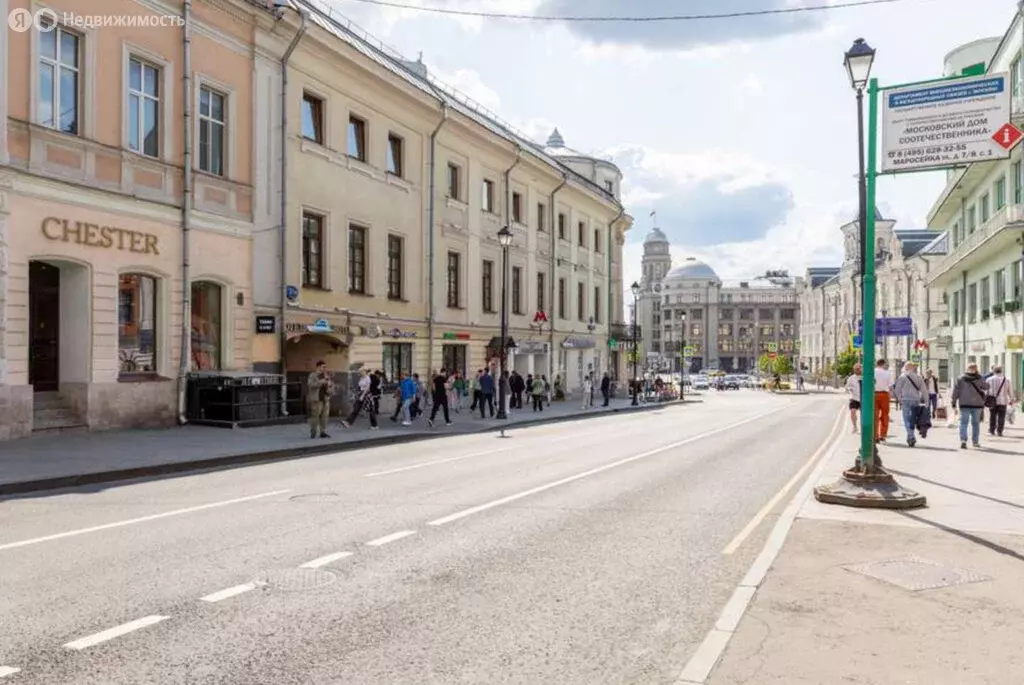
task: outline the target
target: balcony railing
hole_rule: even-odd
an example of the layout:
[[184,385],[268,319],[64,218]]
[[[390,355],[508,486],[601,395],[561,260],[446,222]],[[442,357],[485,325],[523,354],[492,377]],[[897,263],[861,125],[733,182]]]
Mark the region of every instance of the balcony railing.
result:
[[1005,206],[998,211],[954,248],[952,244],[952,240],[950,240],[951,251],[938,263],[936,268],[933,272],[933,280],[939,275],[948,271],[967,256],[1009,225],[1024,226],[1024,205],[1013,204]]

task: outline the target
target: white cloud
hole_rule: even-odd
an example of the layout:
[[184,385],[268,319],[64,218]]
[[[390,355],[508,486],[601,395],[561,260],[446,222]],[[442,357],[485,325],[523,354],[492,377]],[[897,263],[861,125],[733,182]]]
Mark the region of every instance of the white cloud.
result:
[[429,72],[439,80],[466,95],[481,105],[495,113],[500,111],[502,104],[500,95],[492,88],[485,84],[480,74],[476,70],[465,68],[460,68],[450,72],[433,65],[428,65]]

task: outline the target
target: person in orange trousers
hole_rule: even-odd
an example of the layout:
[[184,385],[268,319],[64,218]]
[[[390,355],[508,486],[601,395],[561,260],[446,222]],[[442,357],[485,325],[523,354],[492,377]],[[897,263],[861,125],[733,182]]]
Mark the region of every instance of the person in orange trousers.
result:
[[892,376],[888,369],[887,360],[879,359],[876,363],[876,367],[874,371],[875,379],[875,441],[884,441],[888,433],[890,414],[890,395],[893,384]]

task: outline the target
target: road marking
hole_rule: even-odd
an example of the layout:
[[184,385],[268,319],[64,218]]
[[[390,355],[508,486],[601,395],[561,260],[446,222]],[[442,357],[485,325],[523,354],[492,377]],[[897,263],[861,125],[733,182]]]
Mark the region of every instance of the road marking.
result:
[[366,545],[371,546],[381,546],[389,543],[415,534],[415,531],[411,530],[406,530],[395,533],[367,542]]
[[160,622],[166,620],[170,616],[151,615],[115,627],[65,644],[65,648],[77,650],[83,650],[87,648],[113,639]]
[[35,538],[0,545],[0,551],[17,548],[50,541],[151,521],[169,517],[211,509],[246,502],[291,492],[287,489],[263,493],[255,495],[201,505],[112,523]]
[[16,667],[4,666],[0,666],[0,678],[15,674],[21,671],[21,669]]
[[300,565],[300,568],[316,569],[347,557],[352,556],[353,552],[338,552],[332,554],[326,555],[315,559]]
[[255,589],[261,585],[255,582],[248,583],[232,587],[216,592],[210,594],[200,598],[201,601],[212,603],[218,602],[244,593]]
[[[833,439],[825,454],[792,498],[773,528],[761,552],[737,587],[721,613],[718,620],[690,659],[675,685],[704,685],[726,649],[746,610],[779,553],[803,503],[808,499],[815,484],[819,481],[824,470],[844,440],[841,434]],[[841,418],[845,411],[840,413]]]
[[809,459],[800,469],[760,510],[723,550],[723,555],[731,555],[737,550],[786,495],[814,465],[831,445],[837,430],[842,424],[844,413],[840,412],[837,416],[825,440]]
[[787,409],[792,405],[786,405],[713,430],[709,431],[623,459],[565,478],[480,505],[428,522],[432,526],[440,526],[495,507],[499,506],[621,466],[642,459],[674,449],[732,429]]

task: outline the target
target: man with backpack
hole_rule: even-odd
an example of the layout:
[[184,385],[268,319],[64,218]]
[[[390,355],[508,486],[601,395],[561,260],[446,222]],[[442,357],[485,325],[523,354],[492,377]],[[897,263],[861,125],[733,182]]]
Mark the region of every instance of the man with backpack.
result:
[[972,443],[975,448],[980,448],[980,416],[988,395],[988,386],[979,374],[977,364],[972,362],[967,365],[967,372],[960,377],[954,386],[951,398],[951,404],[955,411],[959,406],[960,420],[960,431],[961,449],[967,449],[968,425],[970,423]]
[[1012,403],[1012,390],[1009,382],[1004,374],[1001,365],[993,368],[993,374],[988,380],[988,394],[986,398],[986,405],[989,409],[989,434],[1002,436],[1004,429],[1008,405]]

